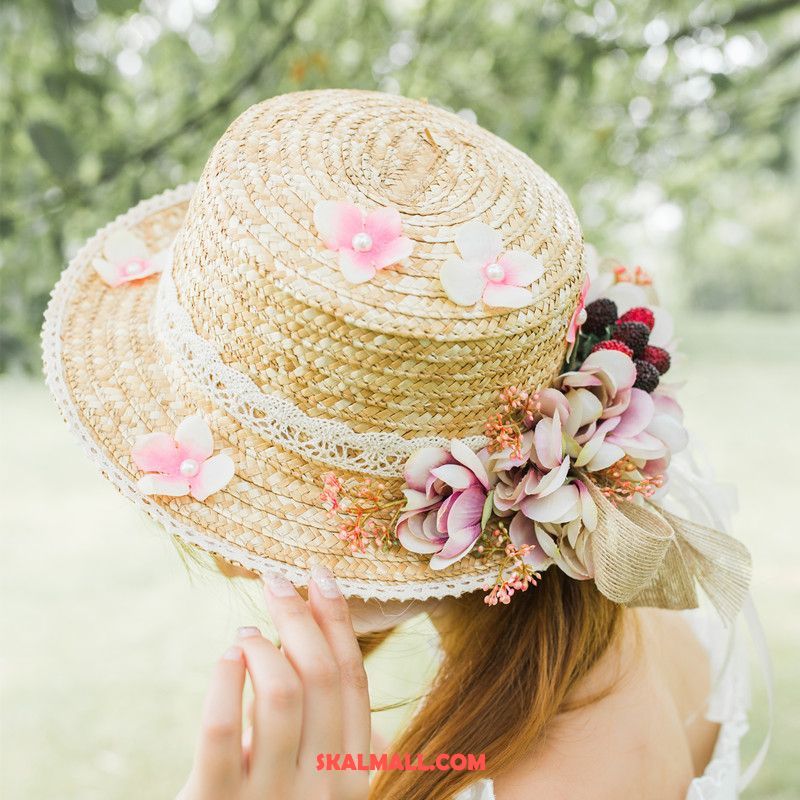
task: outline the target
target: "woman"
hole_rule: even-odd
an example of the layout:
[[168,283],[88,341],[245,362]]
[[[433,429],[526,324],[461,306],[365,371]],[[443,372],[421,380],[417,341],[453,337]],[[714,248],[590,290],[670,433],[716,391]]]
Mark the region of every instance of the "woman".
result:
[[[366,772],[317,772],[316,753],[370,753],[370,728],[367,683],[348,608],[331,575],[317,572],[305,599],[287,582],[267,577],[263,596],[281,637],[279,650],[255,628],[244,628],[214,669],[192,772],[180,797],[184,800],[261,797],[408,798],[450,797],[465,785],[459,800],[483,800],[541,796],[557,798],[653,798],[722,797],[735,772],[718,781],[727,756],[720,752],[709,770],[720,726],[706,718],[711,687],[709,655],[679,612],[624,610],[602,597],[590,584],[574,582],[553,571],[534,592],[523,595],[499,619],[478,595],[391,609],[390,618],[428,610],[441,633],[445,652],[440,672],[422,708],[392,748],[402,753],[485,752],[494,783],[478,772],[381,772],[370,790]],[[242,746],[242,687],[248,670],[253,684],[252,730]],[[380,629],[387,613],[377,605],[369,612],[360,601],[349,601],[359,622]],[[705,773],[723,788],[717,794],[709,793]],[[724,723],[738,725],[742,705]]]
[[[97,234],[76,256],[52,296],[43,337],[48,385],[91,457],[121,491],[181,541],[266,580],[266,604],[281,637],[280,650],[254,629],[245,629],[216,666],[194,768],[181,795],[186,799],[239,797],[432,799],[546,796],[581,797],[735,797],[742,669],[723,639],[709,650],[726,668],[710,682],[708,657],[681,610],[698,606],[698,583],[724,621],[736,619],[749,583],[749,555],[723,532],[696,479],[681,463],[688,439],[669,373],[674,346],[671,325],[645,272],[607,263],[589,286],[587,256],[574,212],[557,184],[527,157],[477,126],[427,104],[367,92],[325,91],[283,96],[253,107],[232,124],[212,153],[200,182],[144,202]],[[436,769],[404,769],[370,743],[368,694],[352,616],[363,635],[423,611],[429,614],[442,638],[441,670],[415,718],[389,750],[427,759]],[[241,740],[241,695],[246,672],[255,687],[252,731]]]

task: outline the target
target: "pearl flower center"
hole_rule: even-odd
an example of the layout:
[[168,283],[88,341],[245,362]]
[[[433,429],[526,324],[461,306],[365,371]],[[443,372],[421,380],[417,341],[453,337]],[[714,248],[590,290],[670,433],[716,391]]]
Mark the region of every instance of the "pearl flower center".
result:
[[126,275],[134,275],[139,273],[143,271],[144,266],[144,262],[138,259],[130,261],[124,266],[123,270]]
[[364,252],[368,251],[372,248],[373,242],[372,238],[367,232],[360,232],[353,236],[351,244],[354,250],[360,252]]
[[182,475],[186,477],[194,477],[199,472],[199,465],[197,461],[193,459],[186,459],[181,462],[179,469]]
[[493,282],[498,282],[503,280],[505,276],[505,271],[501,264],[495,262],[490,264],[486,268],[486,277]]

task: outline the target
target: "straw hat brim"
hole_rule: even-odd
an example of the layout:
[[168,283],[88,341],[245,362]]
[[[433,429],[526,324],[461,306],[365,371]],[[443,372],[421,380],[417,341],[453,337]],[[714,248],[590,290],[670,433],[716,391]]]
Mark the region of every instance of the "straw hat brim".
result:
[[[320,503],[321,477],[329,469],[264,440],[207,400],[188,380],[182,379],[151,329],[150,320],[159,280],[158,275],[111,289],[100,278],[93,265],[109,233],[122,229],[133,232],[155,253],[170,246],[186,214],[193,187],[185,185],[139,204],[96,233],[75,256],[54,290],[42,330],[46,381],[66,421],[91,459],[119,490],[168,531],[188,543],[255,572],[279,571],[297,584],[307,585],[309,569],[316,563],[333,569],[345,594],[364,598],[407,599],[461,595],[493,582],[496,566],[469,556],[440,572],[429,569],[426,557],[399,549],[354,553],[336,536],[336,521],[330,519]],[[142,474],[131,460],[131,448],[139,435],[157,431],[173,432],[184,418],[199,411],[212,429],[216,451],[226,450],[234,460],[235,476],[227,486],[201,502],[188,497],[144,496],[135,486]]]

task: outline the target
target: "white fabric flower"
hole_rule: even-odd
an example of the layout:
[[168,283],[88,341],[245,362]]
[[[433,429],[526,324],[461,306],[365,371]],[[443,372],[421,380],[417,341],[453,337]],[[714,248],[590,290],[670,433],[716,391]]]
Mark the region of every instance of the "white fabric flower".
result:
[[111,287],[115,288],[125,283],[139,280],[161,272],[170,263],[171,249],[167,248],[155,254],[151,255],[145,242],[129,230],[120,229],[110,234],[103,244],[102,255],[93,259],[93,266],[103,281]]
[[510,308],[520,308],[530,304],[536,295],[530,286],[543,274],[544,268],[539,259],[519,249],[505,250],[499,232],[482,222],[476,220],[459,227],[455,237],[455,242],[461,254],[461,258],[453,256],[441,267],[440,280],[447,295],[453,302],[465,306],[474,305],[480,298],[486,306]]

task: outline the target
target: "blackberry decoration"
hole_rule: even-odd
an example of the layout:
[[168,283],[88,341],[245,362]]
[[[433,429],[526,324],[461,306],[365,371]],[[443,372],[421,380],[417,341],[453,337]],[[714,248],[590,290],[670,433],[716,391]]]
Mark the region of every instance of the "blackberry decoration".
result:
[[656,367],[660,375],[664,374],[669,370],[671,362],[670,354],[665,349],[655,346],[649,345],[644,348],[643,355],[643,359]]
[[609,339],[611,340],[602,341],[598,343],[593,347],[591,352],[596,352],[600,350],[613,350],[621,352],[631,358],[633,357],[633,350],[628,345],[621,341],[614,339]]
[[641,359],[648,342],[650,330],[645,323],[634,321],[617,322],[611,333],[612,338],[622,342],[632,349],[634,358]]
[[634,383],[634,387],[645,391],[651,393],[658,385],[660,377],[657,368],[648,361],[638,359],[634,361],[636,368],[636,379]]
[[582,327],[582,333],[603,337],[607,336],[607,329],[617,321],[617,307],[613,300],[606,298],[600,298],[590,303],[585,307],[586,319]]
[[649,308],[643,307],[634,307],[623,314],[618,320],[620,323],[627,322],[639,322],[647,326],[649,332],[653,330],[655,320],[653,312]]

